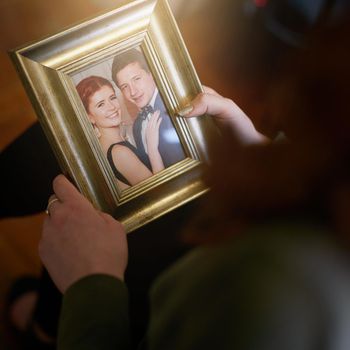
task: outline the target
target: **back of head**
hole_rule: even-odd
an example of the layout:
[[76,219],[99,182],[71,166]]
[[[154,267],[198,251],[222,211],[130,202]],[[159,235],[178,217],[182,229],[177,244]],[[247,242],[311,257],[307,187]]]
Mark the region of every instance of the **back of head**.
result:
[[311,220],[347,234],[350,239],[350,220],[344,215],[350,208],[350,201],[346,195],[350,193],[350,142],[348,141],[350,132],[350,91],[348,87],[350,76],[350,53],[348,41],[350,34],[350,21],[344,20],[333,25],[317,29],[309,38],[307,47],[291,56],[277,84],[271,88],[268,109],[269,116],[288,135],[288,141],[245,147],[241,147],[230,134],[222,140],[212,158],[213,162],[210,173],[211,196],[200,215],[199,222],[204,221],[206,225],[200,225],[200,230],[192,229],[197,242],[220,237],[220,232],[227,234],[234,232],[238,225],[287,218]]

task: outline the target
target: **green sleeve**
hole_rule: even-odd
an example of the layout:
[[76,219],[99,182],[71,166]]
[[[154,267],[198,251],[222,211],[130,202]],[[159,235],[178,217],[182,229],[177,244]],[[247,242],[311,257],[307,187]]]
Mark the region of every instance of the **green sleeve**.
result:
[[119,349],[130,349],[130,343],[128,309],[128,292],[124,283],[113,276],[102,275],[93,275],[85,277],[73,284],[66,292],[64,296],[61,311],[59,326],[57,346],[58,350],[88,350],[96,349],[100,350]]

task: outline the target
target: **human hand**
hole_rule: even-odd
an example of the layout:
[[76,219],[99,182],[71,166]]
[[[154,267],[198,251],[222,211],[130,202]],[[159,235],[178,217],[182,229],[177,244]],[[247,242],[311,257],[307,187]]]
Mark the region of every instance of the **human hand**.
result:
[[42,236],[39,245],[39,254],[42,261],[59,290],[63,293],[75,282],[88,275],[100,273],[111,275],[123,280],[128,258],[126,235],[123,226],[109,215],[98,211],[91,204],[62,174],[54,178],[53,185],[54,193],[58,200],[52,203],[50,207],[50,213],[44,221]]
[[159,132],[160,124],[162,119],[160,116],[160,111],[158,110],[153,113],[148,122],[145,135],[146,137],[147,148],[149,152],[158,149],[159,141]]
[[199,94],[192,102],[190,106],[179,112],[179,115],[188,118],[201,116],[205,114],[208,114],[213,116],[220,127],[226,127],[228,126],[233,129],[238,139],[244,144],[266,142],[268,139],[256,130],[251,120],[233,101],[220,95],[214,90],[208,87],[204,86],[203,87],[204,92]]

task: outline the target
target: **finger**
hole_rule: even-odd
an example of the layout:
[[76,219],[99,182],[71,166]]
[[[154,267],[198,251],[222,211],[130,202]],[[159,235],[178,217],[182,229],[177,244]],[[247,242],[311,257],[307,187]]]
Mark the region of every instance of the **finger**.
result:
[[156,122],[156,129],[159,130],[161,122],[162,122],[162,118],[163,117],[159,116]]
[[192,102],[193,109],[191,111],[186,117],[195,117],[207,114],[213,115],[219,118],[225,115],[231,114],[233,106],[238,109],[238,107],[230,100],[223,97],[219,95],[215,95],[206,93],[200,93]]
[[153,127],[157,128],[157,126],[162,119],[160,115],[160,111],[156,111],[154,114],[153,125]]
[[53,181],[53,189],[58,199],[63,203],[67,201],[81,200],[83,197],[76,188],[66,177],[62,175],[58,175]]
[[[187,106],[178,112],[179,115],[183,117],[190,117],[199,116],[198,111],[196,111],[194,107],[198,107],[192,104],[196,104],[197,100],[202,96],[211,95],[216,97],[219,99],[225,100],[225,98],[218,93],[213,89],[207,86],[203,85],[203,93],[198,94],[191,104]],[[201,113],[204,114],[206,113]]]
[[156,110],[153,114],[151,118],[150,117],[150,121],[154,123],[159,117],[160,115],[160,111],[158,110]]
[[207,86],[203,85],[202,88],[203,86],[203,91],[208,94],[211,94],[217,96],[222,96],[219,94],[213,89]]
[[62,204],[60,202],[59,200],[55,194],[54,194],[52,195],[51,195],[48,201],[48,204],[46,210],[46,214],[50,215],[49,216],[53,213],[54,213],[58,206]]
[[148,126],[151,129],[157,128],[158,123],[159,125],[159,120],[163,120],[162,119],[160,115],[160,111],[158,110],[156,110],[153,114],[149,121]]
[[149,120],[148,124],[148,128],[152,128],[152,127],[154,123],[155,118],[155,114],[154,112]]

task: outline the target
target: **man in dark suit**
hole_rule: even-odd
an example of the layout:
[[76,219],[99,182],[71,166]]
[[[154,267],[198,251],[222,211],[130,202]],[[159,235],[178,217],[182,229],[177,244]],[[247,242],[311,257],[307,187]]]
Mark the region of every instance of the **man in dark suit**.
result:
[[132,49],[115,57],[112,66],[112,78],[121,91],[125,99],[136,105],[139,111],[133,126],[133,134],[136,145],[142,156],[144,163],[149,165],[150,170],[151,168],[147,153],[147,146],[145,138],[145,132],[149,119],[153,113],[158,110],[160,112],[161,122],[159,132],[159,144],[158,148],[165,167],[167,167],[180,161],[186,157],[179,138],[160,95],[152,75],[142,53],[136,49]]

